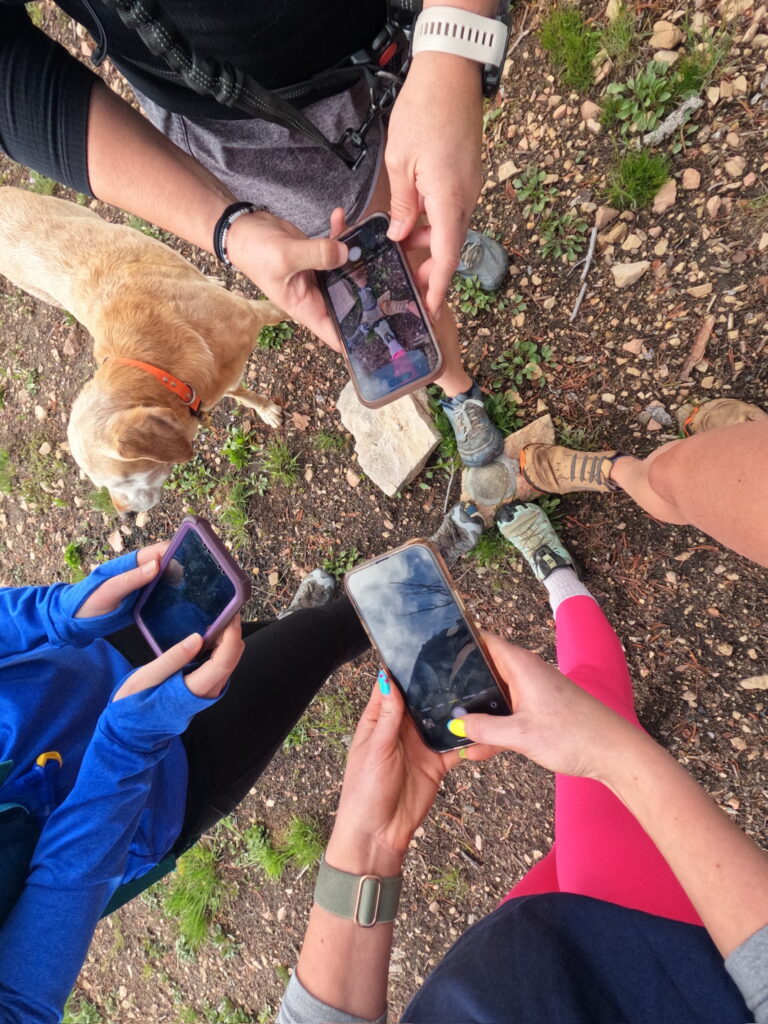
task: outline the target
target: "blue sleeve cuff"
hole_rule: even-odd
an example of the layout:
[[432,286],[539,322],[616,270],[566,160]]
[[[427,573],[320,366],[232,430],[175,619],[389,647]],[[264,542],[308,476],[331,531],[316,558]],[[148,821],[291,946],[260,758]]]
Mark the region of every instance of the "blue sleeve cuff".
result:
[[99,586],[107,580],[137,567],[137,552],[129,552],[98,566],[83,580],[73,585],[59,584],[51,588],[51,642],[56,645],[69,645],[83,646],[97,638],[106,636],[131,624],[132,620],[131,612],[140,593],[139,589],[126,596],[114,611],[104,615],[86,618],[76,618],[76,613]]

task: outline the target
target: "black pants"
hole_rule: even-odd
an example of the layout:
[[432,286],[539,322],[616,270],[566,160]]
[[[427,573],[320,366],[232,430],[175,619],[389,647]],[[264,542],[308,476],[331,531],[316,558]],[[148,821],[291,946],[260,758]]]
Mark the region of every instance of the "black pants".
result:
[[[341,665],[367,651],[370,643],[347,597],[322,607],[300,610],[278,620],[242,624],[245,649],[224,696],[216,704],[196,715],[182,737],[187,755],[189,774],[184,823],[173,850],[180,851],[240,804],[329,675]],[[109,636],[109,641],[133,664],[139,666],[155,657],[135,626]]]

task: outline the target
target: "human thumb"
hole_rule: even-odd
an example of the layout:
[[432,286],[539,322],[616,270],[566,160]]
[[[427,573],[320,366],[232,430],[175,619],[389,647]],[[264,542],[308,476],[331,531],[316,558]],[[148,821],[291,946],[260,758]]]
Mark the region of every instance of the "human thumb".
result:
[[158,685],[166,680],[189,664],[202,647],[202,636],[198,633],[193,633],[169,649],[128,676],[113,698],[116,701],[132,694]]
[[379,707],[379,713],[374,733],[378,742],[385,746],[392,745],[396,742],[404,712],[404,702],[397,688],[393,686],[386,672],[382,668],[379,672],[377,682],[381,696]]
[[334,269],[344,264],[348,257],[348,251],[346,245],[336,240],[327,238],[317,238],[313,239],[292,239],[286,244],[283,266],[286,278],[305,270],[327,270]]
[[469,714],[458,718],[454,718],[449,721],[448,728],[453,735],[462,738],[467,738],[480,744],[516,750],[515,742],[518,732],[514,715],[497,715]]

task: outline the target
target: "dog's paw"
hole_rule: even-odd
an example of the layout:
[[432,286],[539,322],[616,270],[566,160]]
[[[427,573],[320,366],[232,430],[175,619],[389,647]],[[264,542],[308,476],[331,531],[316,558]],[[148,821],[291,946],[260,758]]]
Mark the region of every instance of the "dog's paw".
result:
[[279,427],[283,420],[283,411],[281,407],[275,403],[269,400],[264,400],[263,404],[256,410],[261,419],[270,426],[274,428]]

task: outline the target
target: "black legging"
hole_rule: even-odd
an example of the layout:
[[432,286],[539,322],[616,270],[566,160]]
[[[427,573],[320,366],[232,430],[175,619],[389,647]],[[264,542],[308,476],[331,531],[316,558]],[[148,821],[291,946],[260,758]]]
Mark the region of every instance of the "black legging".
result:
[[[341,665],[367,651],[370,643],[347,597],[322,607],[299,610],[277,620],[243,623],[244,653],[230,680],[226,693],[216,704],[196,715],[182,737],[187,755],[189,774],[184,822],[173,851],[181,851],[241,802],[327,678]],[[108,637],[111,643],[133,664],[139,666],[155,656],[134,626]]]

